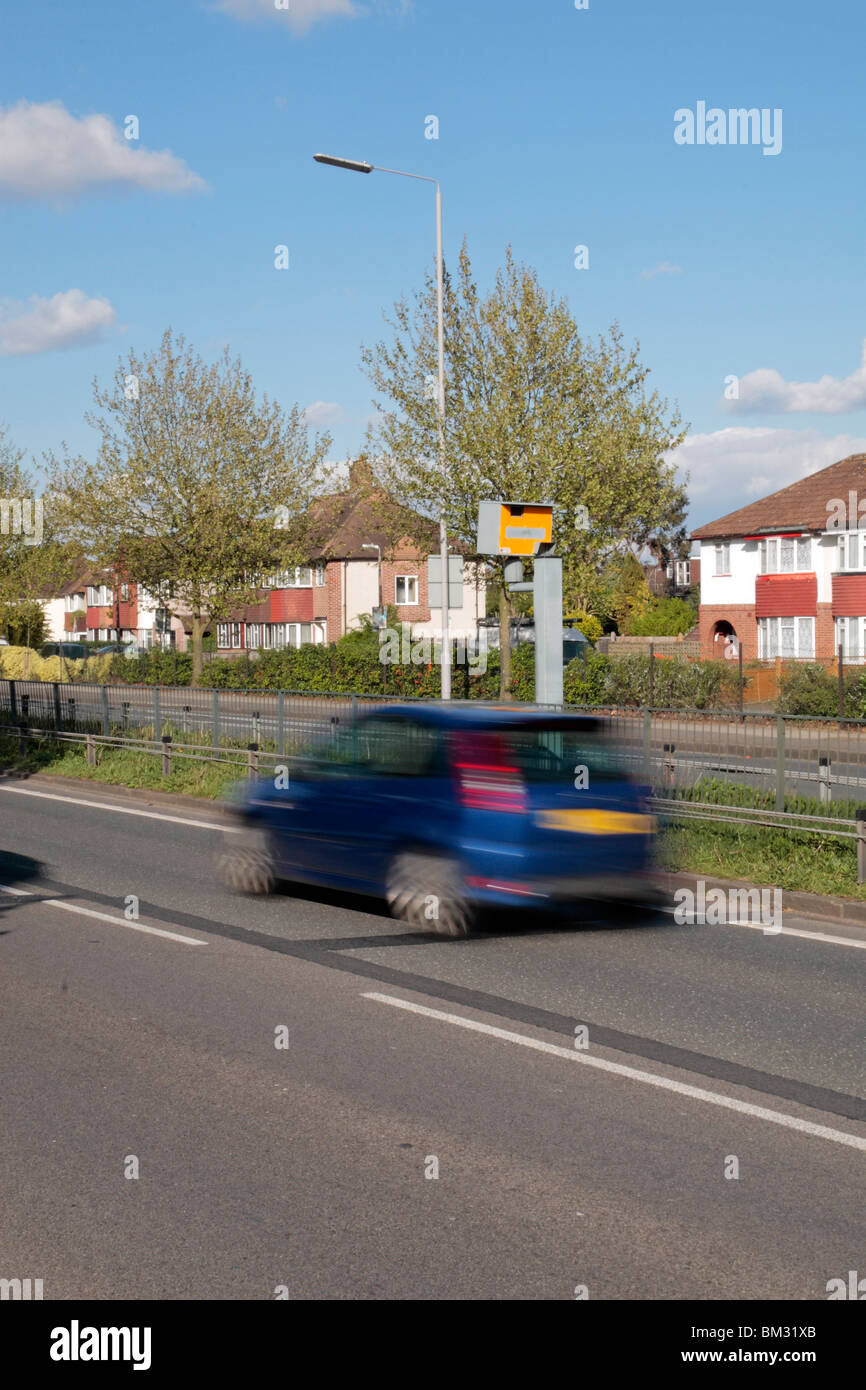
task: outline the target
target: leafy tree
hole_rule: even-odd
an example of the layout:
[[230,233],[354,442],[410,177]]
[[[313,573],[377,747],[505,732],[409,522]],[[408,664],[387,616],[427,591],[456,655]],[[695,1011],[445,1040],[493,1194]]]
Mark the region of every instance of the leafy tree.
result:
[[329,435],[310,437],[299,405],[285,414],[277,403],[257,397],[250,374],[226,351],[216,363],[207,363],[169,329],[156,352],[142,356],[133,351],[118,365],[112,386],[102,388],[94,381],[95,410],[85,417],[101,437],[94,463],[80,457],[51,460],[53,486],[61,498],[64,527],[96,562],[141,584],[161,605],[191,621],[194,680],[202,674],[203,633],[212,621],[226,617],[238,606],[255,601],[261,575],[307,560],[304,544],[311,501],[321,485]]
[[652,598],[643,569],[633,553],[627,551],[614,567],[616,574],[612,587],[610,603],[612,616],[622,631],[628,630],[630,624],[638,618],[651,604]]
[[591,614],[579,611],[568,615],[567,621],[578,628],[589,641],[594,644],[603,634],[603,625],[597,617]]
[[687,633],[695,626],[696,614],[694,607],[688,602],[678,597],[668,597],[654,602],[641,614],[635,617],[628,623],[627,631],[630,635],[661,636],[670,636]]
[[[554,503],[557,552],[562,555],[571,607],[592,608],[591,591],[606,560],[627,546],[640,547],[650,535],[681,524],[686,498],[664,456],[685,437],[678,414],[645,386],[648,370],[638,361],[638,348],[626,349],[615,324],[596,344],[582,337],[566,301],[545,293],[534,270],[516,262],[510,249],[489,293],[479,294],[464,244],[455,278],[445,275],[446,416],[443,460],[440,456],[437,405],[430,384],[436,376],[436,295],[432,274],[412,304],[401,298],[388,322],[393,338],[362,349],[362,366],[382,400],[374,401],[381,415],[369,438],[378,473],[388,489],[426,516],[444,516],[451,537],[475,546],[478,503],[482,500],[550,501]],[[502,583],[502,560],[490,559],[499,581],[501,695],[509,692],[511,674],[509,630],[513,601]]]
[[16,602],[0,602],[0,632],[12,646],[38,648],[45,639],[45,612],[40,602],[34,599],[26,599]]
[[0,527],[0,628],[11,644],[30,648],[39,646],[44,637],[45,617],[40,600],[56,591],[69,576],[75,561],[74,553],[57,541],[54,499],[40,497],[33,475],[24,465],[24,452],[13,445],[5,428],[0,422],[0,496],[3,508]]

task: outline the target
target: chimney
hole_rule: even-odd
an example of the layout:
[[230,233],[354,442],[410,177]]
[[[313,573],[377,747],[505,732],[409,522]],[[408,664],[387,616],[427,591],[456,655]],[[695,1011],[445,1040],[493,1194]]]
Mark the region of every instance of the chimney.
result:
[[362,456],[351,463],[349,471],[349,488],[353,493],[372,489],[374,485],[372,469],[366,458]]

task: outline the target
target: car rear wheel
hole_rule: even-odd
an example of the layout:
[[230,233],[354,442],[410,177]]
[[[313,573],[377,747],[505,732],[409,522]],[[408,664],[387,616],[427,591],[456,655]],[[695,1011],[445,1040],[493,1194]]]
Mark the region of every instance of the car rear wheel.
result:
[[475,912],[465,893],[458,867],[454,861],[443,857],[416,852],[404,852],[394,859],[387,874],[386,895],[391,914],[408,925],[442,936],[457,938],[469,935],[475,919]]
[[264,834],[260,832],[251,832],[237,838],[237,842],[221,856],[220,865],[224,882],[232,891],[253,895],[262,895],[272,892],[276,884],[273,860]]

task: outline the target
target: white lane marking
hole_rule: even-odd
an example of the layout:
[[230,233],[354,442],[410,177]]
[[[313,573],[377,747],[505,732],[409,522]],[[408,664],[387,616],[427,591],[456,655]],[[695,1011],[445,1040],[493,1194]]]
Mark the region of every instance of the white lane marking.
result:
[[615,1062],[588,1056],[584,1053],[480,1022],[375,992],[364,993],[362,997],[389,1005],[539,1051],[725,1108],[866,1152],[866,1138],[840,1131],[802,1119]]
[[[732,919],[724,925],[744,927],[762,931],[769,937],[776,937],[782,935],[793,936],[830,944],[835,944],[852,947],[858,949],[866,949],[866,940],[859,940],[818,932],[814,932],[788,927],[768,929],[761,923]],[[673,915],[676,909],[664,907],[660,911],[668,915]],[[705,924],[688,922],[683,925],[695,926]]]
[[183,824],[200,828],[212,829],[226,833],[240,833],[239,829],[214,822],[202,821],[150,811],[104,803],[84,798],[79,798],[15,787],[0,786],[0,791],[26,795],[125,814]]
[[[117,917],[54,898],[36,899],[40,904],[57,908],[104,921],[133,930],[173,940],[184,944],[197,945],[206,945],[206,941],[189,937],[163,929],[152,927],[139,922]],[[0,891],[18,896],[27,896],[34,897],[34,893],[0,884]]]
[[761,923],[736,920],[728,924],[731,925],[765,931],[768,936],[785,935],[800,937],[815,941],[841,945],[861,949],[866,949],[866,940],[857,940],[799,929],[782,927],[780,931],[765,928]]

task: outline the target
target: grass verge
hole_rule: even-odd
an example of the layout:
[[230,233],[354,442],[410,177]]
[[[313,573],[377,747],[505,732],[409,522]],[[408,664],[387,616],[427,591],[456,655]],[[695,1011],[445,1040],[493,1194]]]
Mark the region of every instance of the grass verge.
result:
[[803,832],[714,822],[678,822],[663,826],[659,839],[659,858],[663,868],[676,872],[689,872],[710,877],[729,878],[783,889],[866,900],[866,884],[857,884],[856,842]]
[[171,774],[162,777],[160,755],[98,746],[96,767],[88,765],[84,746],[76,744],[58,745],[50,740],[31,742],[25,757],[19,757],[16,742],[8,738],[0,738],[0,769],[7,771],[39,773],[87,779],[98,783],[119,785],[131,788],[179,793],[210,799],[220,799],[230,786],[245,775],[241,765],[229,766],[173,756]]

